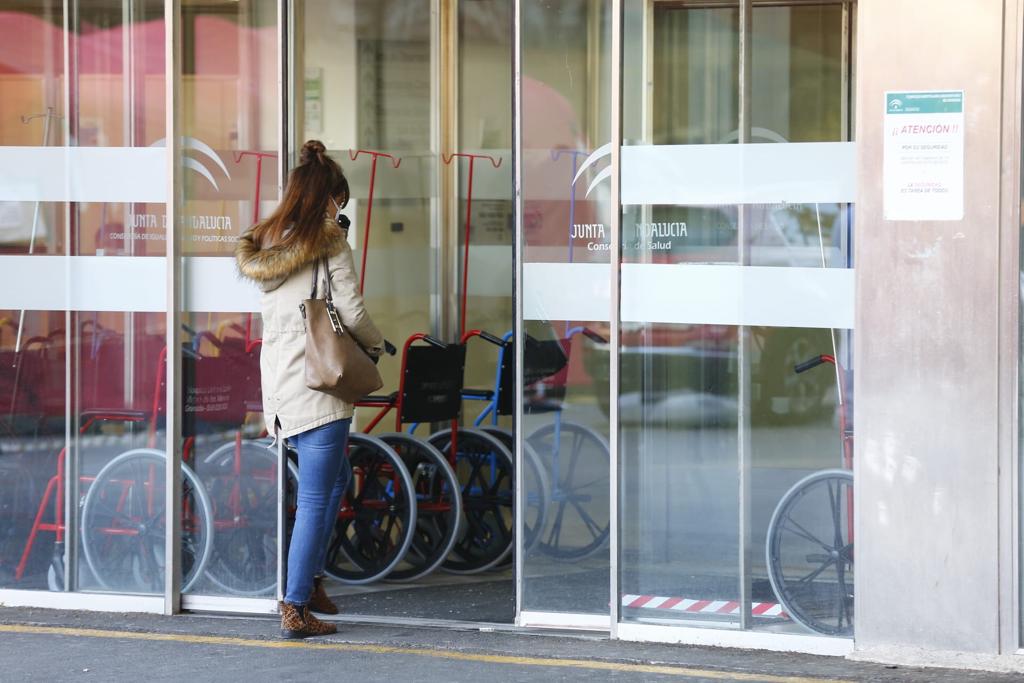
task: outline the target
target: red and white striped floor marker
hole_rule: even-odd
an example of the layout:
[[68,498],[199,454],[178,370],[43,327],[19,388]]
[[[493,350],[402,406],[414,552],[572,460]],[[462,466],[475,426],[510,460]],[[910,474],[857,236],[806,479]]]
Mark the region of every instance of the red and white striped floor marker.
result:
[[[739,613],[740,603],[736,601],[712,600],[701,600],[673,597],[667,597],[644,595],[622,595],[622,607],[665,610],[688,613],[731,615]],[[752,602],[752,612],[753,616],[789,618],[783,610],[781,604],[772,602]]]

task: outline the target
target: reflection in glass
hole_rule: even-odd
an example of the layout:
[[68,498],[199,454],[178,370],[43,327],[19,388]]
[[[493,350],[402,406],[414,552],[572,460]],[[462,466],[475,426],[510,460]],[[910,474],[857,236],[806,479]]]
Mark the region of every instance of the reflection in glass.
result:
[[80,589],[89,590],[158,594],[163,592],[164,540],[166,507],[162,489],[165,473],[164,463],[166,375],[165,317],[158,313],[80,313],[73,316],[80,331],[80,400],[78,452],[82,506],[77,578]]
[[[849,205],[834,203],[804,204],[747,204],[742,245],[739,241],[739,211],[736,205],[671,206],[655,205],[630,207],[623,217],[623,257],[626,262],[640,260],[653,263],[744,263],[758,266],[849,267],[851,211]],[[654,3],[653,44],[642,49],[651,51],[653,82],[650,92],[649,121],[643,121],[640,92],[627,103],[625,136],[626,144],[683,145],[737,144],[739,139],[738,11],[733,7],[691,8],[672,3]],[[838,4],[788,7],[755,7],[752,17],[751,144],[844,141],[842,108],[843,104],[842,8]],[[626,55],[634,73],[639,67],[639,55]],[[625,87],[630,89],[634,75],[627,70]],[[690,163],[680,150],[680,163]],[[626,30],[639,31],[638,21]]]
[[[678,292],[678,310],[658,311],[659,320],[637,320],[624,309],[620,341],[621,576],[623,620],[740,626],[749,609],[751,628],[850,635],[853,621],[852,484],[852,388],[850,331],[807,327],[710,324],[743,311],[744,268],[751,266],[812,269],[852,267],[852,208],[843,202],[788,202],[724,204],[720,198],[703,202],[691,193],[677,203],[624,205],[622,230],[623,302],[642,299],[645,293],[631,290],[628,274],[644,272],[666,287],[696,266],[721,266],[720,282],[740,283],[726,295],[714,288]],[[666,174],[691,170],[690,164],[736,164],[734,185],[720,189],[738,197],[773,182],[739,163],[739,126],[749,127],[749,147],[772,155],[778,165],[799,158],[788,144],[847,141],[844,92],[843,9],[839,4],[755,5],[751,16],[750,120],[740,121],[739,12],[736,6],[699,3],[654,3],[651,44],[643,45],[643,2],[627,2],[624,89],[637,94],[624,105],[624,142],[635,156],[658,152]],[[780,283],[778,309],[801,307],[799,297]],[[796,373],[795,366],[825,355],[839,362]],[[799,177],[830,174],[827,167],[797,170]],[[650,63],[650,82],[644,84],[645,61]]]
[[[609,93],[610,2],[522,2],[522,159],[523,283],[525,340],[516,346],[524,363],[523,464],[535,473],[524,478],[525,509],[539,513],[526,519],[524,544],[522,603],[523,611],[609,614],[609,536],[608,357],[607,322],[564,318],[591,301],[579,267],[610,262],[608,156],[610,118]],[[541,267],[556,263],[564,283],[554,283]],[[608,310],[607,294],[595,294],[596,305]],[[568,312],[560,319],[548,312],[550,306]]]
[[[162,388],[163,314],[124,310],[76,311],[17,309],[21,287],[4,287],[0,304],[0,405],[0,510],[6,515],[0,537],[0,584],[6,587],[141,592],[163,592],[163,502],[150,495],[164,473],[162,465],[136,478],[140,486],[131,487],[113,469],[130,463],[128,454],[147,447],[163,459],[160,399]],[[44,2],[0,3],[0,50],[3,120],[13,124],[0,127],[0,145],[7,147],[115,147],[108,159],[121,168],[141,161],[137,148],[159,145],[164,137],[163,2],[137,0],[116,5]],[[162,255],[164,234],[162,203],[46,202],[0,202],[0,252],[11,255],[111,256]],[[117,266],[99,272],[103,289],[138,287],[122,267],[131,262],[117,258]],[[23,283],[38,292],[54,295],[45,281]],[[73,79],[63,73],[65,60],[74,66]],[[29,184],[4,189],[31,194]],[[110,508],[113,488],[121,495]],[[67,527],[77,518],[80,528]]]
[[[83,570],[88,572],[97,589],[134,593],[162,593],[166,562],[164,554],[167,525],[165,489],[166,457],[161,449],[133,449],[118,455],[103,467],[89,486],[82,505],[82,530],[81,549],[86,561]],[[183,470],[182,497],[182,542],[181,565],[183,590],[189,590],[200,577],[208,559],[213,530],[213,512],[202,485],[191,470]]]
[[523,352],[525,396],[523,410],[524,464],[533,474],[524,479],[524,499],[528,510],[537,510],[538,518],[528,517],[524,545],[524,610],[599,613],[607,609],[598,603],[608,595],[608,539],[610,527],[607,381],[608,348],[607,339],[594,330],[605,324],[528,321]]
[[[623,330],[620,352],[620,421],[622,473],[621,587],[625,595],[733,602],[739,598],[737,528],[738,524],[737,413],[736,327],[662,324]],[[642,604],[623,599],[623,618],[640,618],[646,614]],[[736,621],[736,614],[728,611],[712,615],[715,621]]]
[[[36,588],[63,590],[64,562],[62,549],[65,526],[63,512],[65,456],[64,429],[67,411],[65,365],[68,346],[64,331],[65,314],[60,311],[18,311],[0,309],[0,511],[3,517],[0,527],[0,586],[25,589]],[[23,323],[25,332],[16,348],[19,319]]]
[[[0,286],[0,587],[64,590],[63,536],[65,522],[63,512],[65,453],[65,426],[69,410],[65,369],[69,345],[64,310],[22,310],[14,308],[13,291]],[[0,62],[5,66],[0,74],[0,147],[50,147],[64,144],[66,103],[63,98],[65,41],[62,29],[64,9],[59,2],[18,3],[0,2]],[[65,203],[61,202],[0,201],[0,255],[67,254]]]
[[[204,494],[209,506],[211,537],[205,546],[201,526],[185,491],[182,547],[183,571],[201,569],[192,582],[183,581],[183,592],[228,596],[273,597],[277,580],[277,492],[279,475],[276,450],[270,450],[263,423],[260,375],[261,331],[258,314],[246,311],[251,302],[240,301],[224,312],[198,303],[182,313],[184,342],[181,350],[183,414],[182,425],[184,472],[196,480],[196,496]],[[278,106],[275,89],[265,85],[277,81],[277,15],[275,3],[263,0],[229,8],[196,6],[183,8],[183,59],[181,119],[185,137],[185,184],[181,238],[184,255],[218,257],[217,279],[201,278],[184,264],[188,300],[201,301],[206,289],[219,287],[224,278],[236,278],[233,252],[238,236],[272,209],[277,197]],[[285,491],[294,491],[293,475]]]

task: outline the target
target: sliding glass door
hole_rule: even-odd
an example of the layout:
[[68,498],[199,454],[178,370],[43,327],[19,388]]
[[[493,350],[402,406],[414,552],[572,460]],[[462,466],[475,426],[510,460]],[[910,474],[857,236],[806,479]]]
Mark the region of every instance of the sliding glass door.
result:
[[[850,3],[835,2],[624,2],[621,194],[619,385],[620,604],[622,624],[699,625],[784,632],[853,635],[852,477],[842,432],[852,414],[849,376],[853,319],[852,218],[854,156],[850,135]],[[813,484],[796,485],[822,470],[838,472]]]

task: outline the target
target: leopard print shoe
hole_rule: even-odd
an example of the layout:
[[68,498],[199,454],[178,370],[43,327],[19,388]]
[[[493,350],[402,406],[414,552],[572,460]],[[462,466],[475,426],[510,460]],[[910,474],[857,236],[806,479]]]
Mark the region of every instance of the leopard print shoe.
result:
[[323,585],[323,577],[314,577],[313,591],[308,604],[311,611],[331,615],[335,615],[339,613],[339,608],[335,605],[326,592]]
[[284,602],[280,602],[279,607],[281,614],[281,638],[296,639],[328,635],[336,633],[338,629],[332,624],[321,621],[312,614],[308,605],[299,606]]

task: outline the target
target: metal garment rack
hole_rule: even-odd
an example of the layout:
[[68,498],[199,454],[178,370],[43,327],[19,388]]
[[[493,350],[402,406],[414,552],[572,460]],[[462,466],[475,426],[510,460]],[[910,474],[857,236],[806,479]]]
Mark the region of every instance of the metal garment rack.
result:
[[[248,150],[234,153],[234,162],[239,165],[245,158],[251,157],[256,159],[256,173],[253,200],[253,209],[251,223],[254,225],[260,221],[261,192],[263,165],[264,159],[277,159],[279,155],[277,152],[268,152]],[[246,315],[245,334],[245,344],[247,351],[253,341],[253,332],[254,314],[250,312]]]
[[360,149],[355,151],[349,150],[349,157],[353,162],[363,155],[372,156],[364,232],[364,238],[362,244],[362,250],[360,274],[360,293],[363,293],[365,280],[370,230],[378,160],[382,158],[388,159],[394,169],[398,169],[403,159],[384,152],[373,150]]
[[495,169],[500,168],[502,161],[500,157],[496,159],[490,155],[455,152],[457,153],[442,154],[442,162],[446,165],[451,165],[455,159],[460,158],[468,159],[466,208],[464,227],[464,248],[461,293],[460,320],[459,334],[460,339],[466,334],[466,321],[468,294],[469,251],[471,230],[473,186],[476,159],[487,159]]

